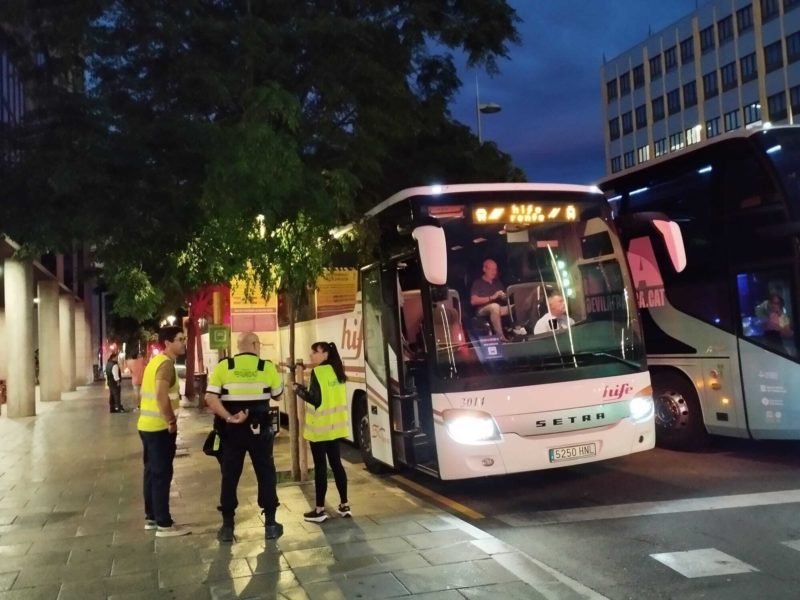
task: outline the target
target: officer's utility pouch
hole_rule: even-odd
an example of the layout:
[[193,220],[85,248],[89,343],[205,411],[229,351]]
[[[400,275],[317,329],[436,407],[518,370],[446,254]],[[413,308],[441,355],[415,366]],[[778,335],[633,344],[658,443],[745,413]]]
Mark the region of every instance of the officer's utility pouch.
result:
[[221,447],[221,438],[218,432],[214,428],[208,435],[203,445],[203,452],[207,455],[212,456],[216,456],[220,453]]

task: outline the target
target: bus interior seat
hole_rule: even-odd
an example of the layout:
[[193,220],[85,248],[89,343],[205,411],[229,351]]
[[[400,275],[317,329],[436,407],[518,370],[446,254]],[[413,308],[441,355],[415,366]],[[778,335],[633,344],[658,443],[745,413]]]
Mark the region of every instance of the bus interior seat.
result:
[[547,294],[554,288],[553,284],[537,281],[539,282],[528,282],[509,285],[507,289],[512,321],[518,323],[534,322],[548,312]]

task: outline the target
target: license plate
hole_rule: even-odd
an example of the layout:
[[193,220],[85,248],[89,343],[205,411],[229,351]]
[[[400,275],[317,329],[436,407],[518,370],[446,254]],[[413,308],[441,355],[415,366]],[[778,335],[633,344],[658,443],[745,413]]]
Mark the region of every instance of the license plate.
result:
[[574,460],[596,456],[597,452],[595,443],[583,444],[549,449],[549,458],[550,462],[556,462]]

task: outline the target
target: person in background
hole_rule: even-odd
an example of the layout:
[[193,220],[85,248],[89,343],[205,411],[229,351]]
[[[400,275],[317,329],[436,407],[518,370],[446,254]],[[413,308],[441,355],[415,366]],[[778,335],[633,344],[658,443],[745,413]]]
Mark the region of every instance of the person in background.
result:
[[131,355],[127,362],[127,366],[131,374],[131,380],[135,395],[136,407],[138,409],[141,402],[141,387],[143,375],[145,367],[144,358],[135,350]]
[[785,309],[785,304],[782,296],[776,293],[770,293],[767,299],[758,306],[756,311],[759,316],[765,336],[770,337],[791,337],[793,333],[790,319]]
[[346,378],[343,364],[335,344],[331,342],[315,342],[311,348],[311,363],[318,365],[313,368],[308,388],[299,384],[295,384],[295,393],[310,405],[305,412],[304,438],[309,441],[314,462],[316,507],[303,515],[306,521],[321,523],[328,519],[325,509],[325,500],[327,489],[327,470],[326,457],[333,473],[340,499],[337,513],[344,518],[352,515],[348,500],[347,489],[347,478],[340,456],[339,440],[347,437],[349,430],[349,417],[345,384]]
[[165,327],[160,330],[158,338],[163,350],[150,360],[143,374],[140,411],[137,426],[143,446],[144,480],[145,530],[156,530],[156,537],[167,537],[182,536],[192,532],[189,528],[175,524],[171,516],[169,504],[170,488],[173,475],[173,461],[176,453],[177,421],[176,412],[179,400],[179,385],[174,359],[186,353],[186,339],[181,327]]
[[538,334],[545,333],[549,331],[568,327],[574,324],[574,320],[566,315],[566,304],[563,295],[557,291],[551,291],[548,296],[548,312],[538,320],[534,326],[533,334]]
[[105,368],[105,376],[109,391],[109,411],[112,413],[122,413],[127,412],[124,408],[121,401],[121,373],[118,362],[118,351],[113,350],[109,356]]

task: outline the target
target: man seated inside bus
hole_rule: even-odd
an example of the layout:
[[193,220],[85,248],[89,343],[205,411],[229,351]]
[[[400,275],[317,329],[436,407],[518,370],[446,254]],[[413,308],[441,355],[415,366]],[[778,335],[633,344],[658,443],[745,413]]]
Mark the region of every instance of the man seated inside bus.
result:
[[767,299],[756,307],[756,314],[759,318],[765,337],[780,337],[787,338],[793,335],[790,319],[786,312],[783,298],[778,293],[771,293]]
[[561,293],[556,290],[552,290],[548,295],[548,312],[538,320],[534,326],[533,335],[539,334],[554,330],[566,328],[575,324],[574,320],[566,314],[566,303],[564,298]]
[[498,267],[496,262],[490,258],[483,261],[482,276],[474,281],[471,287],[470,296],[471,305],[475,308],[477,316],[488,317],[494,334],[503,342],[508,341],[503,332],[501,318],[509,314],[509,309],[506,300],[505,288],[498,278]]

